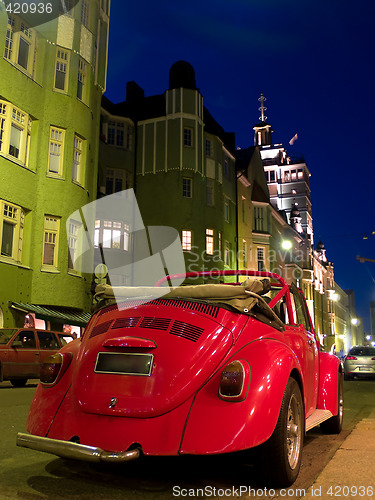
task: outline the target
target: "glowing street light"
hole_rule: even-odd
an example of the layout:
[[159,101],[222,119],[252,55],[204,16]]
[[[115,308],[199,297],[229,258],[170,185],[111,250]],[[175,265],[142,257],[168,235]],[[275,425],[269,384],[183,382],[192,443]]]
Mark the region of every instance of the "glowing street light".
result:
[[283,240],[281,244],[281,247],[285,250],[290,250],[292,247],[292,242],[289,240]]
[[354,326],[357,326],[359,324],[359,320],[357,318],[353,318],[352,317],[351,322]]

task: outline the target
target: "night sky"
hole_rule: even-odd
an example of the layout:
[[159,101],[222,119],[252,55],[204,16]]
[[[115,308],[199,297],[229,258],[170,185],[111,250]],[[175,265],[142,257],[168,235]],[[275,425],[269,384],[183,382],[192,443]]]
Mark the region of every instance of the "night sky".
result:
[[[311,172],[312,208],[316,244],[320,238],[325,245],[328,259],[334,263],[336,281],[342,288],[355,290],[357,314],[363,317],[366,332],[370,331],[369,304],[375,297],[375,263],[360,263],[355,257],[359,255],[375,260],[374,190],[375,186],[373,119],[375,115],[374,80],[374,32],[375,4],[374,0],[191,0],[187,2],[157,1],[130,2],[112,0],[107,89],[106,96],[115,103],[125,100],[126,82],[134,80],[144,89],[146,96],[163,93],[168,87],[169,69],[176,60],[187,60],[195,69],[197,86],[203,95],[205,105],[223,128],[236,134],[236,146],[243,148],[253,145],[253,126],[259,121],[258,98],[262,91],[266,97],[267,117],[274,130],[273,143],[284,143],[290,155],[303,155]],[[292,147],[287,143],[297,132],[298,139]]]

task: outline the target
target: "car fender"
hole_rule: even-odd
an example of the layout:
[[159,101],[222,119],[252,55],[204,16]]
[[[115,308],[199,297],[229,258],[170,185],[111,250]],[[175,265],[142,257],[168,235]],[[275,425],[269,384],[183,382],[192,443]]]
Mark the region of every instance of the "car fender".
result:
[[27,419],[26,428],[28,432],[35,435],[42,436],[46,436],[51,425],[71,385],[72,373],[74,369],[74,361],[81,346],[80,340],[74,340],[59,350],[60,353],[71,353],[73,357],[71,364],[61,378],[56,384],[50,386],[46,386],[39,382],[32,401]]
[[338,409],[338,377],[342,377],[343,375],[342,365],[339,359],[335,356],[329,353],[323,352],[319,353],[320,364],[319,383],[318,400],[317,405],[318,409],[330,410],[333,415],[337,415]]
[[[231,351],[219,368],[206,384],[197,392],[188,417],[179,453],[194,454],[212,454],[237,451],[257,446],[268,440],[272,434],[278,420],[282,399],[288,379],[292,374],[300,385],[303,396],[301,368],[297,358],[291,349],[281,342],[274,339],[263,338],[250,343],[235,352]],[[230,362],[235,360],[240,360],[249,364],[250,379],[245,399],[237,402],[220,399],[218,393],[222,369]],[[265,363],[265,359],[271,361]]]

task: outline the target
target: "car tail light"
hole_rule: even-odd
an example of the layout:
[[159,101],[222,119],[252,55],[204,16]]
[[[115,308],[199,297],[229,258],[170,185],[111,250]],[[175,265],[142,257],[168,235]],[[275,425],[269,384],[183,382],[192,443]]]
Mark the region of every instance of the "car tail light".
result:
[[348,356],[347,355],[346,360],[357,360],[357,357],[353,356]]
[[372,357],[371,360],[375,360],[375,357]]
[[45,359],[44,363],[42,363],[40,373],[40,380],[43,385],[49,386],[55,384],[63,375],[69,366],[72,359],[72,353],[57,353],[52,355]]
[[219,397],[228,401],[241,401],[245,399],[250,381],[250,368],[247,362],[238,360],[230,362],[222,371],[219,389]]

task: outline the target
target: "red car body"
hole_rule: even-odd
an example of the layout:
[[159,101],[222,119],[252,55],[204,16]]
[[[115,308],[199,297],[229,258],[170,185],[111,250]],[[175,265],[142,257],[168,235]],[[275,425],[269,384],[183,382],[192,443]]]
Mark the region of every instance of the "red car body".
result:
[[[277,463],[276,481],[280,484],[292,484],[298,472],[304,432],[321,423],[327,431],[340,432],[342,420],[342,369],[338,358],[322,351],[315,335],[302,292],[295,287],[291,289],[280,276],[264,272],[238,271],[222,271],[221,275],[243,274],[272,280],[272,290],[263,296],[250,291],[256,305],[250,310],[245,307],[226,303],[221,299],[181,297],[177,295],[154,299],[144,303],[132,299],[121,307],[115,304],[99,309],[92,317],[82,338],[70,343],[61,350],[56,377],[42,380],[36,391],[27,422],[28,434],[19,434],[18,445],[50,452],[60,456],[90,460],[124,461],[140,455],[220,454],[259,447],[263,457],[274,457],[275,453],[267,449],[269,442],[283,440],[284,458]],[[235,292],[240,284],[213,285]],[[275,437],[276,429],[285,427],[286,438]],[[281,407],[289,405],[285,418]],[[49,366],[55,368],[56,359]]]

